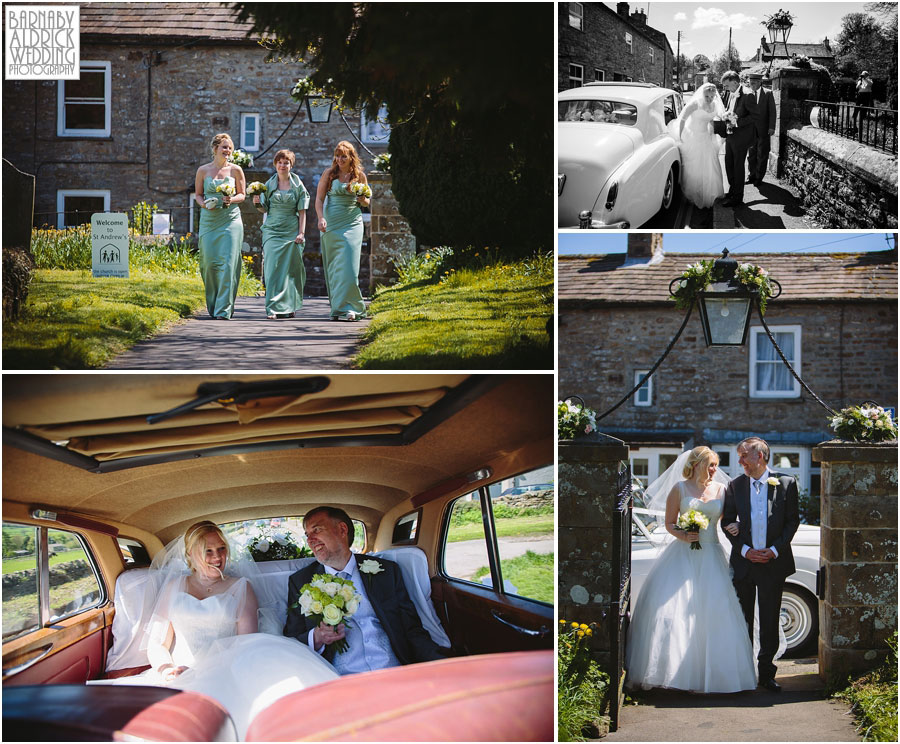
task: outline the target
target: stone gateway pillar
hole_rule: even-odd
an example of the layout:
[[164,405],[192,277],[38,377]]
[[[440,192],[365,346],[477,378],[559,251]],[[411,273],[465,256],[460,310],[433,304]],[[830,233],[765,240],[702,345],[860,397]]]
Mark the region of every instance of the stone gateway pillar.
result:
[[812,459],[821,462],[822,499],[821,503],[820,616],[819,675],[825,680],[868,671],[878,666],[887,654],[887,640],[897,629],[898,448],[896,443],[872,444],[830,441],[813,448]]
[[367,176],[372,191],[371,208],[371,250],[370,257],[369,294],[372,295],[379,284],[387,285],[396,281],[397,277],[393,261],[413,257],[416,253],[416,239],[410,229],[408,222],[400,213],[397,201],[392,192],[392,178],[389,173],[369,172]]

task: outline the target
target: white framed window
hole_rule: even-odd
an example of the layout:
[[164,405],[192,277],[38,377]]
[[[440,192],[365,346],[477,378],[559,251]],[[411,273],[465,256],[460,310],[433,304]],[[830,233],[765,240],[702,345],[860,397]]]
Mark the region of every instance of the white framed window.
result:
[[107,61],[80,61],[80,80],[58,80],[57,137],[109,137],[111,133],[111,63]]
[[241,113],[240,126],[240,148],[247,152],[258,152],[260,148],[260,122],[261,118],[259,113]]
[[62,229],[86,223],[90,223],[92,214],[100,212],[108,212],[110,208],[110,190],[94,190],[70,189],[70,190],[57,190],[57,228]]
[[[800,445],[788,445],[774,444],[770,442],[770,457],[768,466],[771,470],[792,475],[797,478],[799,488],[818,496],[820,491],[820,466],[811,460],[811,448]],[[738,461],[737,447],[739,443],[710,445],[720,458],[719,469],[732,478],[741,476],[744,472]]]
[[388,123],[388,112],[386,106],[382,105],[379,109],[377,116],[373,119],[368,119],[364,111],[360,112],[360,137],[363,142],[367,144],[376,144],[387,145],[390,137],[390,127]]
[[584,69],[583,65],[573,63],[569,63],[569,88],[574,88],[583,86],[584,82]]
[[656,480],[677,458],[683,450],[673,447],[632,447],[629,454],[629,458],[634,478],[638,479],[645,487]]
[[584,8],[583,3],[571,2],[568,3],[569,19],[569,26],[580,31],[584,31]]
[[633,37],[631,33],[627,32],[625,34],[625,42],[628,53],[633,53]]
[[601,82],[605,81],[605,71],[596,67],[594,70],[594,82]]
[[[760,399],[783,398],[796,398],[800,396],[800,385],[781,360],[776,350],[761,326],[750,326],[750,356],[749,385],[750,397]],[[802,377],[801,362],[801,326],[797,325],[769,326],[776,342],[798,375]]]
[[655,61],[655,52],[652,46],[649,49],[649,59],[652,65]]
[[647,407],[652,405],[653,391],[653,377],[647,377],[649,370],[635,370],[634,375],[634,384],[636,385],[643,380],[643,384],[634,394],[634,405]]

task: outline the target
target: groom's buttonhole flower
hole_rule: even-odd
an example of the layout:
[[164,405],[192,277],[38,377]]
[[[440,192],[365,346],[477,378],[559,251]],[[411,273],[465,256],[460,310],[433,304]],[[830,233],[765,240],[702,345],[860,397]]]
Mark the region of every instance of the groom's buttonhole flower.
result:
[[359,569],[361,573],[370,574],[377,574],[384,571],[383,565],[374,560],[368,559],[363,561],[363,562]]
[[780,484],[779,483],[778,479],[774,477],[771,477],[767,479],[767,484],[774,486],[778,486]]

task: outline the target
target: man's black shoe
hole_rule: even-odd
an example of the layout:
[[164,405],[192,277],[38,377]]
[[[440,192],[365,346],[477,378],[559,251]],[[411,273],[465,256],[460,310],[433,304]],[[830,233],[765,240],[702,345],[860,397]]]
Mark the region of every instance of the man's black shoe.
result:
[[756,183],[757,182],[755,178],[751,176],[747,178],[746,183],[751,185]]
[[774,679],[768,679],[764,680],[760,680],[758,686],[766,689],[772,692],[780,693],[782,689],[781,685],[777,683]]

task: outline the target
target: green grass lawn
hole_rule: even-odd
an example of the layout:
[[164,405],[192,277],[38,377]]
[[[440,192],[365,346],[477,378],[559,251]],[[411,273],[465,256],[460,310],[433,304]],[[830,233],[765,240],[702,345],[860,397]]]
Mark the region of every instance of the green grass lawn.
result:
[[836,692],[834,696],[844,700],[851,705],[863,741],[894,742],[898,741],[898,688],[897,665],[897,632],[887,641],[890,651],[882,666],[865,675],[850,681],[847,687]]
[[[521,516],[507,519],[499,518],[495,519],[495,526],[498,537],[513,537],[548,534],[553,534],[554,528],[554,514],[549,514],[533,516]],[[484,533],[482,523],[478,522],[451,526],[447,542],[456,542],[483,538]]]
[[[528,550],[524,555],[501,561],[501,574],[504,582],[509,581],[515,586],[517,595],[546,602],[552,604],[554,597],[554,553],[538,554]],[[489,567],[482,567],[476,571],[472,580],[478,582],[485,576],[489,574]]]
[[457,368],[480,369],[548,369],[553,367],[553,346],[546,325],[553,313],[553,263],[521,261],[515,264],[496,264],[477,269],[461,269],[434,279],[399,285],[378,291],[371,305],[373,318],[363,339],[364,345],[353,361],[356,367],[368,369],[446,369]]
[[[18,571],[36,568],[36,560],[34,556],[26,556],[15,558],[4,558],[2,561],[3,573],[7,574]],[[80,559],[85,561],[87,557],[83,550],[76,551],[64,551],[51,556],[50,561],[50,566],[54,566],[63,563],[71,562]]]

